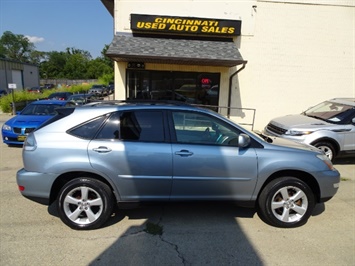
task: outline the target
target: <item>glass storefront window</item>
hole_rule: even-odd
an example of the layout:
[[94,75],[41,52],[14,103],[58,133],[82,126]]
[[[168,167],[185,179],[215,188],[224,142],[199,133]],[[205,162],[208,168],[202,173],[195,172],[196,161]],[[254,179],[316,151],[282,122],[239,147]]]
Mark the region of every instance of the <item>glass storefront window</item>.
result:
[[181,72],[165,71],[151,71],[133,70],[129,69],[127,72],[127,99],[144,99],[167,100],[183,101],[184,102],[205,105],[218,106],[219,93],[220,73]]

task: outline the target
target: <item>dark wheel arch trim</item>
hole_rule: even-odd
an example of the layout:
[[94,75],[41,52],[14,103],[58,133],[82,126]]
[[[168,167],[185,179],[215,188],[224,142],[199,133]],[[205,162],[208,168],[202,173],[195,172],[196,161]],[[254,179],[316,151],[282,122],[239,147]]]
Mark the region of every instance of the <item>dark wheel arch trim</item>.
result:
[[335,140],[331,138],[323,137],[325,138],[321,138],[316,140],[311,143],[310,144],[310,145],[315,146],[317,143],[322,142],[328,142],[333,145],[334,149],[335,149],[334,152],[334,158],[338,155],[340,151],[340,147],[339,143]]
[[74,172],[69,172],[61,175],[57,177],[51,188],[50,195],[47,206],[51,204],[56,200],[60,190],[65,184],[76,178],[83,176],[95,179],[104,183],[109,186],[112,192],[114,198],[116,202],[118,202],[120,197],[119,196],[118,192],[114,187],[108,180],[97,174],[89,172],[81,171],[72,171]]
[[257,200],[258,200],[263,189],[271,182],[276,179],[281,177],[288,176],[293,177],[299,179],[307,184],[313,192],[314,196],[315,196],[315,200],[317,203],[324,202],[320,197],[320,188],[318,183],[316,179],[310,174],[309,173],[297,170],[282,170],[272,174],[264,183],[260,189],[258,193]]

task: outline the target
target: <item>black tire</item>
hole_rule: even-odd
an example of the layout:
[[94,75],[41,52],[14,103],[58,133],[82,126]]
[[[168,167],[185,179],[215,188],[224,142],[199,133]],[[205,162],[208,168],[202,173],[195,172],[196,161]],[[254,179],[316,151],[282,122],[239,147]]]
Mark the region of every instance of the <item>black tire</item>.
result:
[[319,143],[315,143],[314,146],[323,151],[330,160],[333,161],[335,157],[336,154],[334,146],[329,142],[317,142]]
[[100,227],[108,220],[112,213],[114,204],[113,195],[108,185],[100,181],[90,178],[76,178],[65,184],[59,193],[57,203],[58,211],[60,219],[67,225],[73,229],[80,230],[87,230],[96,229]]
[[271,181],[270,183],[265,186],[260,195],[258,200],[259,214],[267,223],[276,227],[289,228],[297,227],[305,224],[312,213],[315,205],[315,198],[313,193],[307,184],[297,178],[289,177],[282,177]]

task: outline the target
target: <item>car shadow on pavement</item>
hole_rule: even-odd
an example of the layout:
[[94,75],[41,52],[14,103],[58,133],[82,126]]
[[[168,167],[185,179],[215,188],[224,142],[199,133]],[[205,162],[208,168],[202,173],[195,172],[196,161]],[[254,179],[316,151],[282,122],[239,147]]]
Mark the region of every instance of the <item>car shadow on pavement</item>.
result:
[[333,162],[334,165],[342,165],[355,164],[355,157],[353,156],[349,156],[347,157],[335,158]]
[[114,225],[119,221],[126,225],[131,224],[109,248],[92,261],[89,265],[205,265],[235,265],[239,264],[258,265],[263,265],[258,253],[244,232],[242,227],[239,223],[238,218],[252,218],[255,214],[255,209],[237,207],[232,203],[211,202],[197,203],[183,202],[185,203],[167,203],[145,204],[135,209],[121,210],[117,216],[111,219],[105,226],[111,226],[114,231],[120,224]]
[[[165,213],[165,209],[173,210],[179,208],[179,209],[183,208],[185,211],[185,213],[181,213],[182,217],[186,216],[186,212],[190,212],[189,209],[194,209],[194,212],[198,213],[202,216],[207,213],[218,211],[233,211],[233,217],[236,218],[238,217],[243,218],[253,218],[256,213],[256,209],[252,208],[245,208],[238,206],[232,202],[173,202],[171,203],[142,203],[135,207],[122,209],[116,208],[115,209],[111,217],[101,228],[109,227],[118,223],[126,217],[131,220],[132,219],[143,219],[154,220],[154,214],[159,210],[163,210],[162,213]],[[57,211],[56,200],[50,205],[48,207],[48,213],[53,216],[59,218],[58,209]]]

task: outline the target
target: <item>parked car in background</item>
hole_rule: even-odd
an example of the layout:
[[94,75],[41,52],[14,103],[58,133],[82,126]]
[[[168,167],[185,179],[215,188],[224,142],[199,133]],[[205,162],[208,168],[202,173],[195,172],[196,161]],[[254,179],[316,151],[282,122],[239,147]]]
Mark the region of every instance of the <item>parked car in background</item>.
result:
[[15,116],[10,119],[3,124],[2,129],[2,139],[5,144],[12,145],[22,145],[28,134],[34,130],[47,120],[52,117],[56,114],[56,108],[70,105],[74,105],[69,103],[69,105],[66,101],[52,100],[38,100],[40,101],[35,101],[29,104],[20,112]]
[[72,102],[76,104],[74,105],[81,105],[97,101],[102,100],[103,100],[103,98],[95,95],[93,94],[72,94],[68,99],[69,102]]
[[289,115],[276,118],[271,120],[265,128],[264,132],[269,135],[279,137],[307,144],[312,145],[324,151],[331,161],[337,156],[349,154],[355,155],[355,98],[335,98],[321,103],[297,115]]
[[28,92],[35,93],[43,93],[43,90],[44,88],[40,86],[35,86],[37,87],[32,87],[27,90]]
[[1,89],[0,92],[0,97],[4,96],[8,94],[8,91],[4,89]]
[[93,85],[88,92],[90,94],[94,94],[98,96],[106,96],[108,95],[108,91],[106,87],[104,85],[100,84],[95,84],[97,85]]
[[44,88],[47,89],[51,89],[55,88],[55,85],[51,83],[46,83],[48,84],[44,84]]
[[51,94],[50,94],[47,99],[54,100],[64,100],[64,101],[68,100],[68,98],[72,95],[74,94],[70,92],[56,92]]
[[74,229],[94,229],[102,226],[111,216],[116,204],[156,201],[234,201],[244,206],[253,207],[257,205],[259,214],[266,222],[274,226],[288,228],[304,225],[312,213],[316,203],[326,201],[332,198],[338,190],[340,175],[327,157],[317,148],[278,138],[260,137],[213,111],[179,102],[145,101],[135,101],[92,103],[74,108],[58,109],[58,115],[47,121],[45,125],[28,135],[22,152],[24,167],[17,172],[17,183],[23,196],[38,202],[49,204],[56,203],[59,216],[64,223]]
[[109,84],[107,90],[108,88],[108,94],[113,94],[115,90],[115,88],[114,83],[111,83]]

